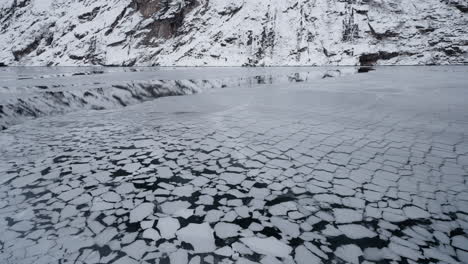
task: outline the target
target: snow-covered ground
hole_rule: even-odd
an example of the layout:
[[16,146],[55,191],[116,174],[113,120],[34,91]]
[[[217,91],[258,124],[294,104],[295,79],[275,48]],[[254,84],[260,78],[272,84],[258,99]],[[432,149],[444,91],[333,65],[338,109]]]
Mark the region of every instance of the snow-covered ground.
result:
[[264,263],[468,263],[468,103],[468,67],[384,67],[372,72],[300,83],[285,83],[261,85],[252,89],[244,86],[228,89],[215,89],[191,96],[165,97],[124,108],[109,110],[83,110],[67,114],[40,118],[12,126],[0,133],[0,263]]

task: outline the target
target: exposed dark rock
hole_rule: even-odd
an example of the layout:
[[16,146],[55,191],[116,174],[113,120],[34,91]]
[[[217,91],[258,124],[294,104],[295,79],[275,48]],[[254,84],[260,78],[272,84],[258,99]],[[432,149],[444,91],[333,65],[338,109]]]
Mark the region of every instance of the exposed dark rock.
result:
[[27,55],[36,50],[39,45],[41,40],[40,38],[35,38],[31,43],[27,44],[24,48],[17,50],[12,51],[14,57],[16,61],[19,61],[22,57]]
[[378,60],[387,60],[391,59],[400,55],[400,53],[396,52],[392,52],[380,51],[376,53],[374,53],[362,54],[359,58],[360,65],[363,66],[370,66],[375,65]]
[[376,39],[381,40],[386,38],[397,37],[399,36],[399,34],[390,30],[387,30],[383,33],[379,33],[375,31],[373,27],[372,27],[370,23],[368,23],[369,28],[371,33]]
[[361,67],[358,69],[358,73],[366,73],[371,71],[375,71],[375,69],[371,67]]
[[93,20],[98,14],[100,10],[101,7],[96,7],[90,12],[85,13],[78,16],[78,17],[80,20],[89,21]]

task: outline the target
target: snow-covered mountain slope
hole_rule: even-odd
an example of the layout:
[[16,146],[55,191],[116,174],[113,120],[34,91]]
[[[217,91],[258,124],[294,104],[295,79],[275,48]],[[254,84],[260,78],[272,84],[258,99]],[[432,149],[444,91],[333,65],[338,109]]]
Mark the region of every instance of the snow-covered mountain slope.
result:
[[105,0],[1,0],[0,5],[0,64],[11,65],[162,65],[211,66],[270,65],[319,65],[420,64],[455,64],[468,62],[468,2],[464,0]]

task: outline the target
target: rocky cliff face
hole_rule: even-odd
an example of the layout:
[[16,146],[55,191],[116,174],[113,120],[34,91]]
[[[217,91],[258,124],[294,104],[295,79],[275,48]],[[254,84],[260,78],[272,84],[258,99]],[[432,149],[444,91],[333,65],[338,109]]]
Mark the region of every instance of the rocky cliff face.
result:
[[468,63],[468,3],[463,0],[206,0],[1,0],[0,5],[0,65],[177,65],[181,66],[302,65],[439,64]]

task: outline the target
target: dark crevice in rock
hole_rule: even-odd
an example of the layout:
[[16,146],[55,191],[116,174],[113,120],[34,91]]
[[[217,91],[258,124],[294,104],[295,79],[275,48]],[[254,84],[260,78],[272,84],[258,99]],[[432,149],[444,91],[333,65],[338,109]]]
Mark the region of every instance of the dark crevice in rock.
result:
[[390,30],[387,30],[383,33],[379,33],[375,31],[373,27],[372,27],[370,23],[368,23],[369,28],[372,36],[374,36],[376,39],[381,40],[386,38],[397,37],[399,36],[399,34]]
[[389,60],[396,57],[405,55],[407,56],[414,55],[414,54],[407,52],[399,53],[401,52],[394,52],[378,51],[380,52],[373,53],[369,53],[361,54],[359,58],[359,62],[361,66],[370,66],[374,65],[380,60]]
[[94,19],[100,11],[101,7],[96,7],[90,12],[85,13],[78,16],[79,19],[85,21],[90,21]]
[[23,49],[17,50],[12,51],[15,61],[18,61],[23,57],[29,54],[33,51],[37,49],[40,43],[41,39],[42,38],[36,38],[34,41],[27,45]]

